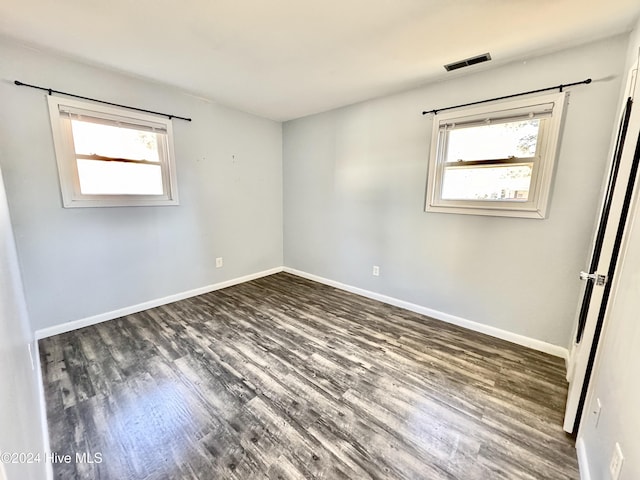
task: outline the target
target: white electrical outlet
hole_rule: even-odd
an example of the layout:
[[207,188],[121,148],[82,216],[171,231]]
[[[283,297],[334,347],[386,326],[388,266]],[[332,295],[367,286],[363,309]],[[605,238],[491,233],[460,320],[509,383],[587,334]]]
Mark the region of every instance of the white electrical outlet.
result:
[[217,257],[215,261],[216,265],[216,268],[222,268],[223,266],[223,258],[221,257]]
[[380,274],[380,270],[379,266],[373,266],[373,273],[372,271],[373,276],[379,276]]
[[620,476],[622,466],[624,459],[620,446],[618,442],[616,442],[610,464],[609,468],[611,476],[611,480],[618,480]]

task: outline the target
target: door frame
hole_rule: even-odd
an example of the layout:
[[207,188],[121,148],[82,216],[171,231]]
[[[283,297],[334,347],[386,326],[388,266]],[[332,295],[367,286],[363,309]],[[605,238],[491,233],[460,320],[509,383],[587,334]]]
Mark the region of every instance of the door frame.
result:
[[[567,377],[569,389],[565,413],[564,430],[570,433],[577,434],[588,393],[588,388],[597,350],[608,314],[608,306],[615,293],[615,288],[617,284],[616,269],[628,228],[627,221],[634,192],[637,188],[637,163],[634,168],[634,158],[640,150],[640,105],[636,105],[630,115],[626,139],[622,148],[618,175],[620,180],[612,197],[604,242],[607,249],[599,259],[604,265],[600,264],[600,273],[606,273],[608,277],[606,284],[602,286],[586,285],[583,291],[583,295],[589,290],[593,295],[589,304],[589,310],[581,336],[579,331],[581,318],[585,305],[579,305],[570,357],[568,362]],[[638,72],[638,63],[629,70],[624,98],[633,100]],[[596,221],[599,224],[607,203],[605,197]],[[597,242],[603,240],[598,238],[600,232],[596,231],[591,250],[592,254]],[[612,162],[610,174],[616,166]],[[623,107],[621,115],[625,112]]]

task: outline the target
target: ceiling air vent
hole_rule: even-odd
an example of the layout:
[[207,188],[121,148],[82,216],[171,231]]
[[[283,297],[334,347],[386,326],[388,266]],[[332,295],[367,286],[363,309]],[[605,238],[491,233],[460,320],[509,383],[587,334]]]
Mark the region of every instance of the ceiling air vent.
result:
[[445,65],[444,67],[447,71],[451,71],[466,67],[473,65],[491,60],[491,57],[489,53],[484,54],[472,57]]

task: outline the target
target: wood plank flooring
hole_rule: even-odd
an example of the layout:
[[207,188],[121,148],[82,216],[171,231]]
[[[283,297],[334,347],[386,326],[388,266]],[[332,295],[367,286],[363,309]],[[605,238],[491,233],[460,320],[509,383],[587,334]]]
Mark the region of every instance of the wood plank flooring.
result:
[[429,480],[452,479],[579,479],[574,443],[561,429],[566,389],[563,360],[284,273],[282,273],[39,341],[52,452],[72,456],[70,463],[53,463],[56,479],[424,479]]

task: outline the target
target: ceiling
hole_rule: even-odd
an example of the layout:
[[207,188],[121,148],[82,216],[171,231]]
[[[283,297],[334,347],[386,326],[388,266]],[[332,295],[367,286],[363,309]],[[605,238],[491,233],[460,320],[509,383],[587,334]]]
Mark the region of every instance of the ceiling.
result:
[[[640,12],[639,0],[402,0],[180,0],[7,0],[0,2],[0,34],[27,44],[64,54],[80,60],[162,82],[225,105],[276,120],[288,120],[444,79],[444,64],[490,51],[492,62],[468,68],[467,72],[631,30]],[[64,90],[64,84],[50,87]]]

